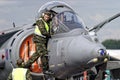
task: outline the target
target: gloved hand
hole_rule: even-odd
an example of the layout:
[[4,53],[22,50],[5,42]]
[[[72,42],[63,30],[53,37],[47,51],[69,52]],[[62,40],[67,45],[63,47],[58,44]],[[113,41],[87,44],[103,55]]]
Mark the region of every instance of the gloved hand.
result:
[[51,38],[51,35],[47,35],[47,38]]
[[45,34],[46,38],[51,38],[51,35],[49,34]]

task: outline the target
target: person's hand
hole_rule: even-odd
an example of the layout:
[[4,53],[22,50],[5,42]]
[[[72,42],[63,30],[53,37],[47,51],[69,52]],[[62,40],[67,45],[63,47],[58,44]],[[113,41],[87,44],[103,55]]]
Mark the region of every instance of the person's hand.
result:
[[51,35],[49,34],[44,35],[47,37],[45,38],[49,38],[47,39],[51,38]]
[[48,35],[47,38],[51,38],[51,35]]

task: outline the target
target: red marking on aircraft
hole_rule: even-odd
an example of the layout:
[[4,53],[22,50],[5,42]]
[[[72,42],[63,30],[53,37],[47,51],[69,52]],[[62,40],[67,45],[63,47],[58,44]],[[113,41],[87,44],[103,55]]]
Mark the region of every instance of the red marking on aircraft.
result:
[[6,58],[5,57],[2,53],[2,59]]

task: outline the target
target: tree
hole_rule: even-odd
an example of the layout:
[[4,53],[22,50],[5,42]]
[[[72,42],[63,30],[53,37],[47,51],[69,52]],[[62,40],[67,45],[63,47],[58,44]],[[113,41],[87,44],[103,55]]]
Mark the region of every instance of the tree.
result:
[[117,40],[109,39],[102,42],[102,44],[108,49],[120,49],[120,40]]

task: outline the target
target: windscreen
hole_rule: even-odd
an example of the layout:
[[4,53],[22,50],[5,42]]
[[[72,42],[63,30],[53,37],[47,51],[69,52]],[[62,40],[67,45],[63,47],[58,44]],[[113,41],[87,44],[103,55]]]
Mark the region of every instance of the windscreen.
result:
[[84,25],[82,20],[76,15],[77,14],[71,11],[65,11],[63,12],[62,12],[58,14],[53,18],[52,23],[53,29],[55,33],[62,33],[67,32],[74,29],[79,28],[84,29]]

